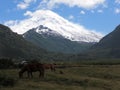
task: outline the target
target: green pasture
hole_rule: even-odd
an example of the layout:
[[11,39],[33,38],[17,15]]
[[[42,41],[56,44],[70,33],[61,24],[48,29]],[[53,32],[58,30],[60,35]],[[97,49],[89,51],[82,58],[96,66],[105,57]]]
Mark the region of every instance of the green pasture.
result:
[[[34,78],[27,78],[27,76],[25,72],[24,74],[24,78],[20,79],[19,80],[18,73],[19,69],[1,69],[0,72],[0,77],[4,77],[9,78],[14,80],[14,82],[12,86],[10,85],[6,86],[0,85],[0,90],[120,90],[120,65],[78,65],[80,66],[73,65],[72,67],[58,68],[57,67],[56,72],[51,72],[50,70],[46,70],[45,73],[45,77],[43,78],[39,78],[38,76],[38,72],[33,73]],[[59,72],[63,71],[62,72],[62,73]]]

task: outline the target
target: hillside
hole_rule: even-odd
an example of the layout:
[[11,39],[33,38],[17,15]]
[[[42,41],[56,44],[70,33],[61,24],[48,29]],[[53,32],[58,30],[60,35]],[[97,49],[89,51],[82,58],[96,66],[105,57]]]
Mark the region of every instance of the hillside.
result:
[[107,57],[112,58],[120,58],[120,25],[116,27],[115,30],[110,33],[101,39],[99,43],[98,43],[91,47],[93,48],[89,49],[92,50],[90,52],[91,54],[89,55],[93,56],[102,57],[109,58]]
[[44,53],[46,53],[46,51],[35,46],[31,43],[25,40],[22,36],[17,34],[18,33],[13,33],[9,28],[1,24],[0,25],[0,57],[4,57],[15,58],[41,58]]

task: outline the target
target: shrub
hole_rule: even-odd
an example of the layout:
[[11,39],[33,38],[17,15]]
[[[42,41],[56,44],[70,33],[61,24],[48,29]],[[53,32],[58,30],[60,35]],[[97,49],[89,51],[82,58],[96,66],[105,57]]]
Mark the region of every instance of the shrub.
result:
[[0,69],[5,69],[10,68],[14,66],[14,64],[12,60],[13,59],[1,58],[0,59]]
[[14,87],[13,86],[15,85],[16,81],[14,78],[4,76],[0,76],[0,86],[5,86],[3,87],[8,86]]

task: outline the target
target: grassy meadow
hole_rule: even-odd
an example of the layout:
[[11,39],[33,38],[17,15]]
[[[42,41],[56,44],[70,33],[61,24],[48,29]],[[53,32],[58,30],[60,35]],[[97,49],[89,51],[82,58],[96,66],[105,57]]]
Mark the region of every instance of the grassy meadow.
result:
[[[69,64],[68,66],[70,67],[58,68],[56,68],[56,70],[57,71],[53,72],[50,70],[46,70],[45,73],[45,77],[43,78],[39,78],[38,76],[38,72],[33,73],[34,78],[27,78],[26,73],[24,73],[24,78],[20,79],[19,80],[18,73],[19,69],[1,69],[0,71],[0,75],[1,77],[5,77],[13,79],[14,81],[13,85],[3,86],[1,84],[0,89],[1,90],[120,90],[120,65],[87,65],[81,64],[83,65],[78,64],[80,65],[73,65],[72,68]],[[8,83],[10,83],[9,81]]]

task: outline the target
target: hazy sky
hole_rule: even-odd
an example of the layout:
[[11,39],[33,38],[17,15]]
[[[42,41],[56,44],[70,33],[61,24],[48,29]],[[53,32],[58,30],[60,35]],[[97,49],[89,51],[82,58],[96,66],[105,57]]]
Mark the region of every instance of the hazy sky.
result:
[[106,34],[112,31],[116,26],[120,24],[120,0],[0,0],[0,23],[4,24],[8,22],[11,22],[12,26],[13,25],[19,21],[21,21],[29,17],[25,16],[26,12],[31,11],[29,12],[34,12],[40,9],[48,9],[53,11],[66,19],[70,21],[81,25],[85,27],[86,28],[97,31],[97,32],[101,32],[102,34]]

